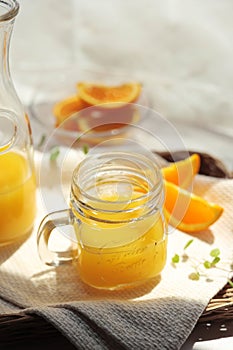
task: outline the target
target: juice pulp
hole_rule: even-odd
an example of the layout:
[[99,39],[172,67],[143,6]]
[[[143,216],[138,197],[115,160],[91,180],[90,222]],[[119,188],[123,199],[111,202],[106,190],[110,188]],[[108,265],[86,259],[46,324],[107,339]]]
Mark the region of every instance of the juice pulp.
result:
[[30,229],[32,227],[36,211],[36,200],[35,196],[36,192],[36,187],[35,174],[32,173],[27,161],[23,156],[15,152],[10,152],[0,155],[0,245],[8,243],[26,234]]
[[[140,209],[135,212],[125,214],[122,210],[117,212],[117,204],[115,205],[116,212],[112,218],[115,222],[119,220],[119,223],[107,223],[86,219],[79,217],[82,222],[76,230],[79,243],[79,249],[78,268],[81,279],[88,284],[97,288],[110,289],[114,289],[133,284],[153,277],[159,274],[165,265],[166,259],[167,241],[165,231],[165,225],[162,213],[158,212],[143,217],[143,209]],[[128,219],[142,216],[142,220],[120,223],[126,214]],[[99,212],[96,218],[101,219],[106,218],[105,214]],[[133,192],[132,198],[137,198],[143,194]],[[101,204],[102,207],[108,208],[107,202]],[[107,197],[108,201],[115,201],[115,198]],[[132,203],[129,202],[128,208],[132,208]],[[96,216],[96,212],[92,214]]]

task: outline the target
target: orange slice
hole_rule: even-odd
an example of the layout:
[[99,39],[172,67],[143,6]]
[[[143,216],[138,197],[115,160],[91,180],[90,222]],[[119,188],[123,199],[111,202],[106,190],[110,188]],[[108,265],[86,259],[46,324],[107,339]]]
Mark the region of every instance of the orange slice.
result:
[[66,119],[73,114],[89,106],[87,103],[82,100],[79,96],[75,95],[76,96],[71,96],[55,104],[53,108],[53,113],[56,118],[56,126],[59,126]]
[[128,83],[117,86],[110,86],[94,84],[90,83],[81,82],[77,84],[79,95],[87,104],[94,105],[106,104],[101,107],[106,108],[117,108],[128,103],[134,102],[137,99],[141,92],[141,84],[137,83]]
[[183,188],[188,188],[192,183],[193,177],[199,172],[200,166],[200,156],[197,154],[193,154],[193,155],[183,160],[173,163],[167,167],[161,168],[162,174],[165,180]]
[[200,231],[205,230],[217,220],[221,215],[223,211],[222,207],[216,204],[210,202],[200,197],[181,188],[170,182],[165,181],[165,193],[164,212],[169,224],[177,228],[182,231],[187,232],[194,233]]

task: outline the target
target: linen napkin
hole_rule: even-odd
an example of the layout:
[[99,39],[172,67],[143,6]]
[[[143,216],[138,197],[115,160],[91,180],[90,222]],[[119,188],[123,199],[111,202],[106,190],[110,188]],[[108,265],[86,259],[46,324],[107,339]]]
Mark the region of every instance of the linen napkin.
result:
[[[1,263],[0,272],[0,313],[6,313],[18,311],[28,314],[38,314],[50,322],[79,349],[179,349],[189,335],[210,300],[225,284],[231,276],[231,266],[233,255],[233,180],[227,179],[219,179],[202,176],[197,176],[195,181],[194,192],[224,207],[224,212],[221,218],[208,230],[192,236],[172,229],[168,238],[168,255],[166,267],[160,276],[138,287],[121,291],[100,291],[87,286],[81,282],[74,266],[64,265],[56,268],[46,266],[39,260],[36,244],[36,231],[41,220],[48,210],[44,200],[44,193],[52,195],[57,192],[53,173],[60,169],[59,160],[56,166],[47,162],[47,180],[50,176],[52,180],[43,193],[43,183],[38,190],[38,212],[33,232],[27,240],[0,249],[0,259]],[[210,258],[209,252],[214,248],[219,248],[221,259],[216,268],[206,270],[201,263]],[[68,196],[72,164],[67,161],[61,165],[66,168],[63,178],[64,186],[63,195]],[[174,265],[171,260],[175,253],[183,256],[183,248],[190,239],[194,239],[192,243],[187,249],[186,253],[189,257]],[[189,278],[196,271],[197,265],[200,270],[200,279],[196,280]]]

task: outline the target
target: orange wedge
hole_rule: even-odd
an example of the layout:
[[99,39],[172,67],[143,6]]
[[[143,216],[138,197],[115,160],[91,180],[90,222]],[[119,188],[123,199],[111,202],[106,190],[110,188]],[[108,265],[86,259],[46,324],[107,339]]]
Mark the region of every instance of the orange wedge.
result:
[[197,154],[193,154],[193,155],[183,160],[173,163],[167,167],[161,168],[162,174],[165,180],[183,188],[188,188],[192,183],[193,177],[199,172],[200,166],[200,156]]
[[222,207],[216,204],[210,202],[200,197],[181,188],[170,182],[164,181],[165,185],[165,196],[164,209],[165,215],[169,224],[178,229],[185,232],[195,233],[200,231],[205,230],[217,220],[221,215],[223,211]]
[[66,119],[73,114],[89,106],[87,103],[82,100],[79,96],[75,95],[76,96],[71,96],[65,99],[60,101],[54,105],[53,112],[53,113],[56,118],[56,126],[58,126]]
[[137,99],[141,92],[141,84],[137,83],[130,83],[124,84],[117,86],[111,86],[94,84],[90,83],[81,82],[77,84],[77,86],[79,95],[83,101],[91,105],[107,104],[102,106],[104,108],[117,108],[128,103],[132,103]]

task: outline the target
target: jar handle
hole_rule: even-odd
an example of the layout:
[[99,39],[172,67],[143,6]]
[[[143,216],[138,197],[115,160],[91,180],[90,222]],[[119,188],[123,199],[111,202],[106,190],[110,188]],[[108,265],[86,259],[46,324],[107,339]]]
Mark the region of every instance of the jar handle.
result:
[[[50,266],[58,266],[64,264],[71,263],[78,255],[77,243],[75,244],[76,248],[61,252],[59,251],[52,251],[48,246],[49,240],[52,233],[54,229],[64,226],[73,225],[75,219],[71,209],[67,209],[58,211],[46,215],[40,224],[37,234],[37,247],[39,256],[42,261],[46,264]],[[74,246],[74,244],[71,245]]]

